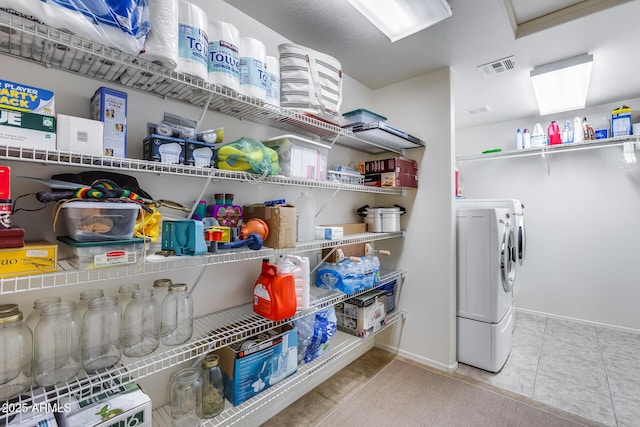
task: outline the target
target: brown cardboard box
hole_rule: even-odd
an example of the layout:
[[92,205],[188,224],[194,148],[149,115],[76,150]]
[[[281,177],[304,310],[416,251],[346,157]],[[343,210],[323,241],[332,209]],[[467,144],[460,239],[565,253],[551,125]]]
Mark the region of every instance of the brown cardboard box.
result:
[[264,220],[270,230],[267,238],[264,243],[265,246],[273,248],[296,248],[296,207],[288,204],[272,206],[266,206],[262,204],[256,204],[243,207],[243,219],[246,221],[251,218],[258,218]]
[[[335,226],[343,228],[343,234],[345,237],[349,235],[364,233],[366,232],[366,223],[353,223],[351,224],[333,224],[328,226]],[[354,244],[340,246],[336,247],[343,250],[345,257],[356,256],[360,256],[364,255],[365,247],[365,243],[358,243]],[[338,254],[334,251],[330,257],[325,261],[328,262],[334,263],[338,261]],[[330,249],[322,249],[322,256],[323,258],[332,250]]]
[[414,188],[418,188],[418,182],[417,175],[413,175],[400,172],[384,172],[386,173],[369,174],[365,175],[364,181],[364,185],[387,188],[397,187]]
[[363,162],[363,165],[359,165],[361,174],[380,173],[391,172],[406,173],[412,175],[418,175],[418,169],[417,162],[413,160],[396,157],[397,158],[391,158],[379,160]]

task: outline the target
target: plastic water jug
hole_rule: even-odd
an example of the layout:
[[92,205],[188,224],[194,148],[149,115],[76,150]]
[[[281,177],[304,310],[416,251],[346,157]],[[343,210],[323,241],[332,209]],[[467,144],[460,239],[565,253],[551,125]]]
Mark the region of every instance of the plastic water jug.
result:
[[310,293],[310,274],[309,259],[310,258],[292,255],[280,255],[277,262],[277,267],[280,273],[289,273],[294,276],[297,301],[297,308],[302,309],[309,309]]
[[298,199],[294,203],[298,217],[297,236],[297,242],[305,242],[315,240],[315,210],[313,200],[307,193],[302,192]]
[[277,266],[269,264],[269,259],[263,259],[262,267],[262,271],[254,286],[253,299],[253,308],[254,312],[270,320],[277,321],[291,317],[295,314],[297,306],[297,301],[294,276],[289,273],[279,273]]
[[583,142],[584,140],[584,131],[580,117],[575,117],[574,120],[574,142]]

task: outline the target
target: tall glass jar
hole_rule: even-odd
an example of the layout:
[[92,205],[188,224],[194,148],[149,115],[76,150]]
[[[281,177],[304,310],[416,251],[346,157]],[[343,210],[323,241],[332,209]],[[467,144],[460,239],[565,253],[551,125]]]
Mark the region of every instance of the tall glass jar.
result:
[[119,304],[123,313],[131,299],[132,292],[140,289],[140,285],[137,283],[129,283],[127,284],[120,285],[118,292],[118,298]]
[[154,297],[152,288],[133,291],[131,300],[127,306],[124,313],[123,332],[123,353],[127,356],[143,356],[149,354],[158,348],[160,340],[160,330],[161,326],[160,315],[160,306]]
[[88,289],[90,290],[85,290],[80,293],[79,301],[76,305],[76,313],[79,320],[81,322],[84,315],[88,308],[89,301],[94,298],[104,297],[104,291],[101,289]]
[[117,298],[112,296],[95,298],[89,301],[88,309],[83,317],[81,338],[82,346],[82,364],[85,370],[89,373],[115,365],[122,358],[122,313]]
[[80,333],[80,329],[75,316],[75,303],[66,301],[42,306],[39,320],[34,333],[34,381],[41,386],[49,386],[69,380],[77,375],[81,368]]
[[154,280],[153,285],[154,293],[156,297],[162,300],[168,291],[169,288],[173,283],[171,279],[167,278],[162,278]]
[[162,301],[161,334],[162,342],[167,345],[177,345],[185,343],[191,338],[193,331],[193,301],[191,297],[188,293],[186,284],[172,284],[169,288],[169,292]]
[[32,348],[33,339],[31,330],[23,323],[23,313],[17,310],[0,313],[0,400],[5,400],[17,394],[21,393],[30,387],[32,382],[32,357],[33,353]]
[[201,421],[198,415],[201,411],[202,393],[202,380],[197,369],[190,368],[179,370],[171,387],[170,398],[172,425],[174,427],[195,427],[200,426]]
[[34,334],[37,323],[40,319],[40,314],[43,306],[50,304],[59,303],[62,301],[62,298],[58,296],[52,296],[50,297],[46,297],[40,298],[35,300],[33,304],[33,309],[29,315],[26,318],[24,322],[32,331]]
[[202,389],[202,409],[201,418],[212,418],[218,415],[223,411],[225,403],[224,400],[224,393],[222,373],[219,366],[219,356],[210,352],[204,358],[201,365]]

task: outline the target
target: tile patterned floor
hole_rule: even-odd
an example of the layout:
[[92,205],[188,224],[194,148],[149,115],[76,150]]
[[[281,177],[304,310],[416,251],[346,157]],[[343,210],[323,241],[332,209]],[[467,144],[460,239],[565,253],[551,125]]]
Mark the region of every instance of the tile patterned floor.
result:
[[517,312],[512,351],[503,369],[495,374],[461,364],[456,373],[472,378],[612,427],[640,427],[640,335],[626,332]]

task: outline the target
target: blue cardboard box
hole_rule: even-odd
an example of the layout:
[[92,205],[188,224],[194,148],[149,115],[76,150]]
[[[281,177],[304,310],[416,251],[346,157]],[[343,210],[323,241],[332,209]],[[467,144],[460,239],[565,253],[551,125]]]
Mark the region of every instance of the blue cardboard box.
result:
[[223,373],[225,398],[235,406],[251,398],[291,375],[297,371],[297,327],[287,324],[277,328],[246,340],[246,341],[222,348],[216,351],[220,359],[220,366]]
[[185,140],[185,164],[191,166],[210,168],[214,167],[215,161],[215,144],[197,141]]
[[168,164],[184,164],[185,160],[185,140],[156,134],[152,134],[143,139],[143,160],[160,162]]
[[104,87],[100,87],[94,94],[91,100],[90,107],[90,119],[104,122],[104,138],[103,143],[105,156],[126,157],[127,112],[127,93]]

